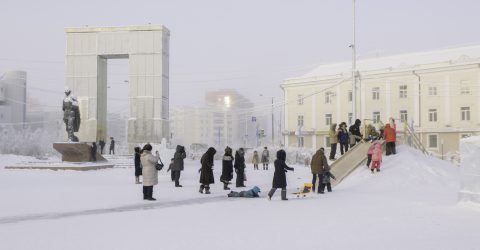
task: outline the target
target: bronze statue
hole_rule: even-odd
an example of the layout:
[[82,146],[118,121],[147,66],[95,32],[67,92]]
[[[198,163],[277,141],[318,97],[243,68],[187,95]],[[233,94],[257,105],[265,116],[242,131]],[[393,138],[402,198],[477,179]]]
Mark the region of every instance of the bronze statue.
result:
[[79,108],[77,99],[71,94],[71,90],[67,87],[65,89],[65,98],[63,99],[63,103],[62,110],[64,111],[64,115],[63,119],[65,123],[68,136],[68,142],[78,142],[78,138],[74,134],[74,132],[78,132],[80,127],[80,121],[81,123]]

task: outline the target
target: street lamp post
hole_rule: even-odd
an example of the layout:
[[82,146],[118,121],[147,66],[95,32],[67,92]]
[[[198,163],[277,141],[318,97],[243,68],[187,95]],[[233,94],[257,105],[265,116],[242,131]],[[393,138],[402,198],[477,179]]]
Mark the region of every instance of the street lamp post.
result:
[[356,40],[355,9],[355,0],[351,0],[353,1],[353,40],[351,45],[352,51],[352,115],[353,119],[357,119],[357,99],[356,78]]

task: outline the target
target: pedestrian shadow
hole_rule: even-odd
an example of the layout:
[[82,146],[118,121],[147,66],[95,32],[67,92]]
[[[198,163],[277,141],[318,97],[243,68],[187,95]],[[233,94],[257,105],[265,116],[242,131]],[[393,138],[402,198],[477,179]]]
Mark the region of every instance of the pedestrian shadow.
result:
[[116,213],[136,211],[147,210],[162,209],[166,208],[190,205],[203,204],[212,203],[222,201],[229,201],[232,199],[227,199],[226,195],[219,196],[214,196],[190,199],[186,200],[171,201],[167,202],[155,202],[143,204],[138,204],[122,206],[110,208],[106,208],[85,210],[77,211],[53,213],[47,213],[31,214],[16,216],[4,217],[0,217],[0,224],[8,224],[24,222],[28,221],[45,220],[51,220],[67,218],[81,216],[98,215]]

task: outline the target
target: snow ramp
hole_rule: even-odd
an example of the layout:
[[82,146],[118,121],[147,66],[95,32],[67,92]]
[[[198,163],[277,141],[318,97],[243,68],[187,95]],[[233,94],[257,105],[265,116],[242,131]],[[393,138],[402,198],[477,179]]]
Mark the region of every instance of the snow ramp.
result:
[[[337,179],[331,184],[337,185],[354,170],[364,162],[366,161],[367,157],[368,148],[373,144],[371,143],[367,142],[358,143],[352,148],[339,158],[331,164],[331,172]],[[385,142],[384,140],[380,140],[376,142],[378,142],[383,146]]]

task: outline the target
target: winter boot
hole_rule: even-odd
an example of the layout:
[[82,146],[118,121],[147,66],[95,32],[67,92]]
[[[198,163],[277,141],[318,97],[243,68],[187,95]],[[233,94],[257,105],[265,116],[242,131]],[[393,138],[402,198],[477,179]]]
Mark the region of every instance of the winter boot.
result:
[[374,173],[374,169],[372,167],[371,171],[372,175]]
[[205,194],[211,194],[209,190],[210,190],[210,187],[208,186],[206,187],[205,188]]
[[157,199],[153,198],[153,186],[149,186],[148,188],[147,186],[147,191],[148,189],[147,194],[148,192],[147,196],[148,194],[147,200],[151,201],[155,201]]
[[224,185],[224,190],[230,190],[229,186],[228,188],[228,183],[225,182]]
[[287,197],[287,190],[286,189],[282,189],[281,194],[281,199],[284,200],[288,200]]
[[148,190],[147,192],[148,188],[145,186],[143,186],[143,199],[146,200],[147,200],[148,196]]
[[272,197],[276,190],[277,189],[273,188],[269,191],[268,196],[270,201]]
[[203,193],[204,187],[204,185],[200,185],[200,187],[199,192],[202,193]]
[[320,184],[318,188],[318,192],[319,194],[323,194],[324,193],[325,185],[326,184]]
[[266,170],[268,170],[268,163],[266,166]]
[[140,179],[139,181],[139,176],[136,176],[135,179],[135,184],[141,184]]

